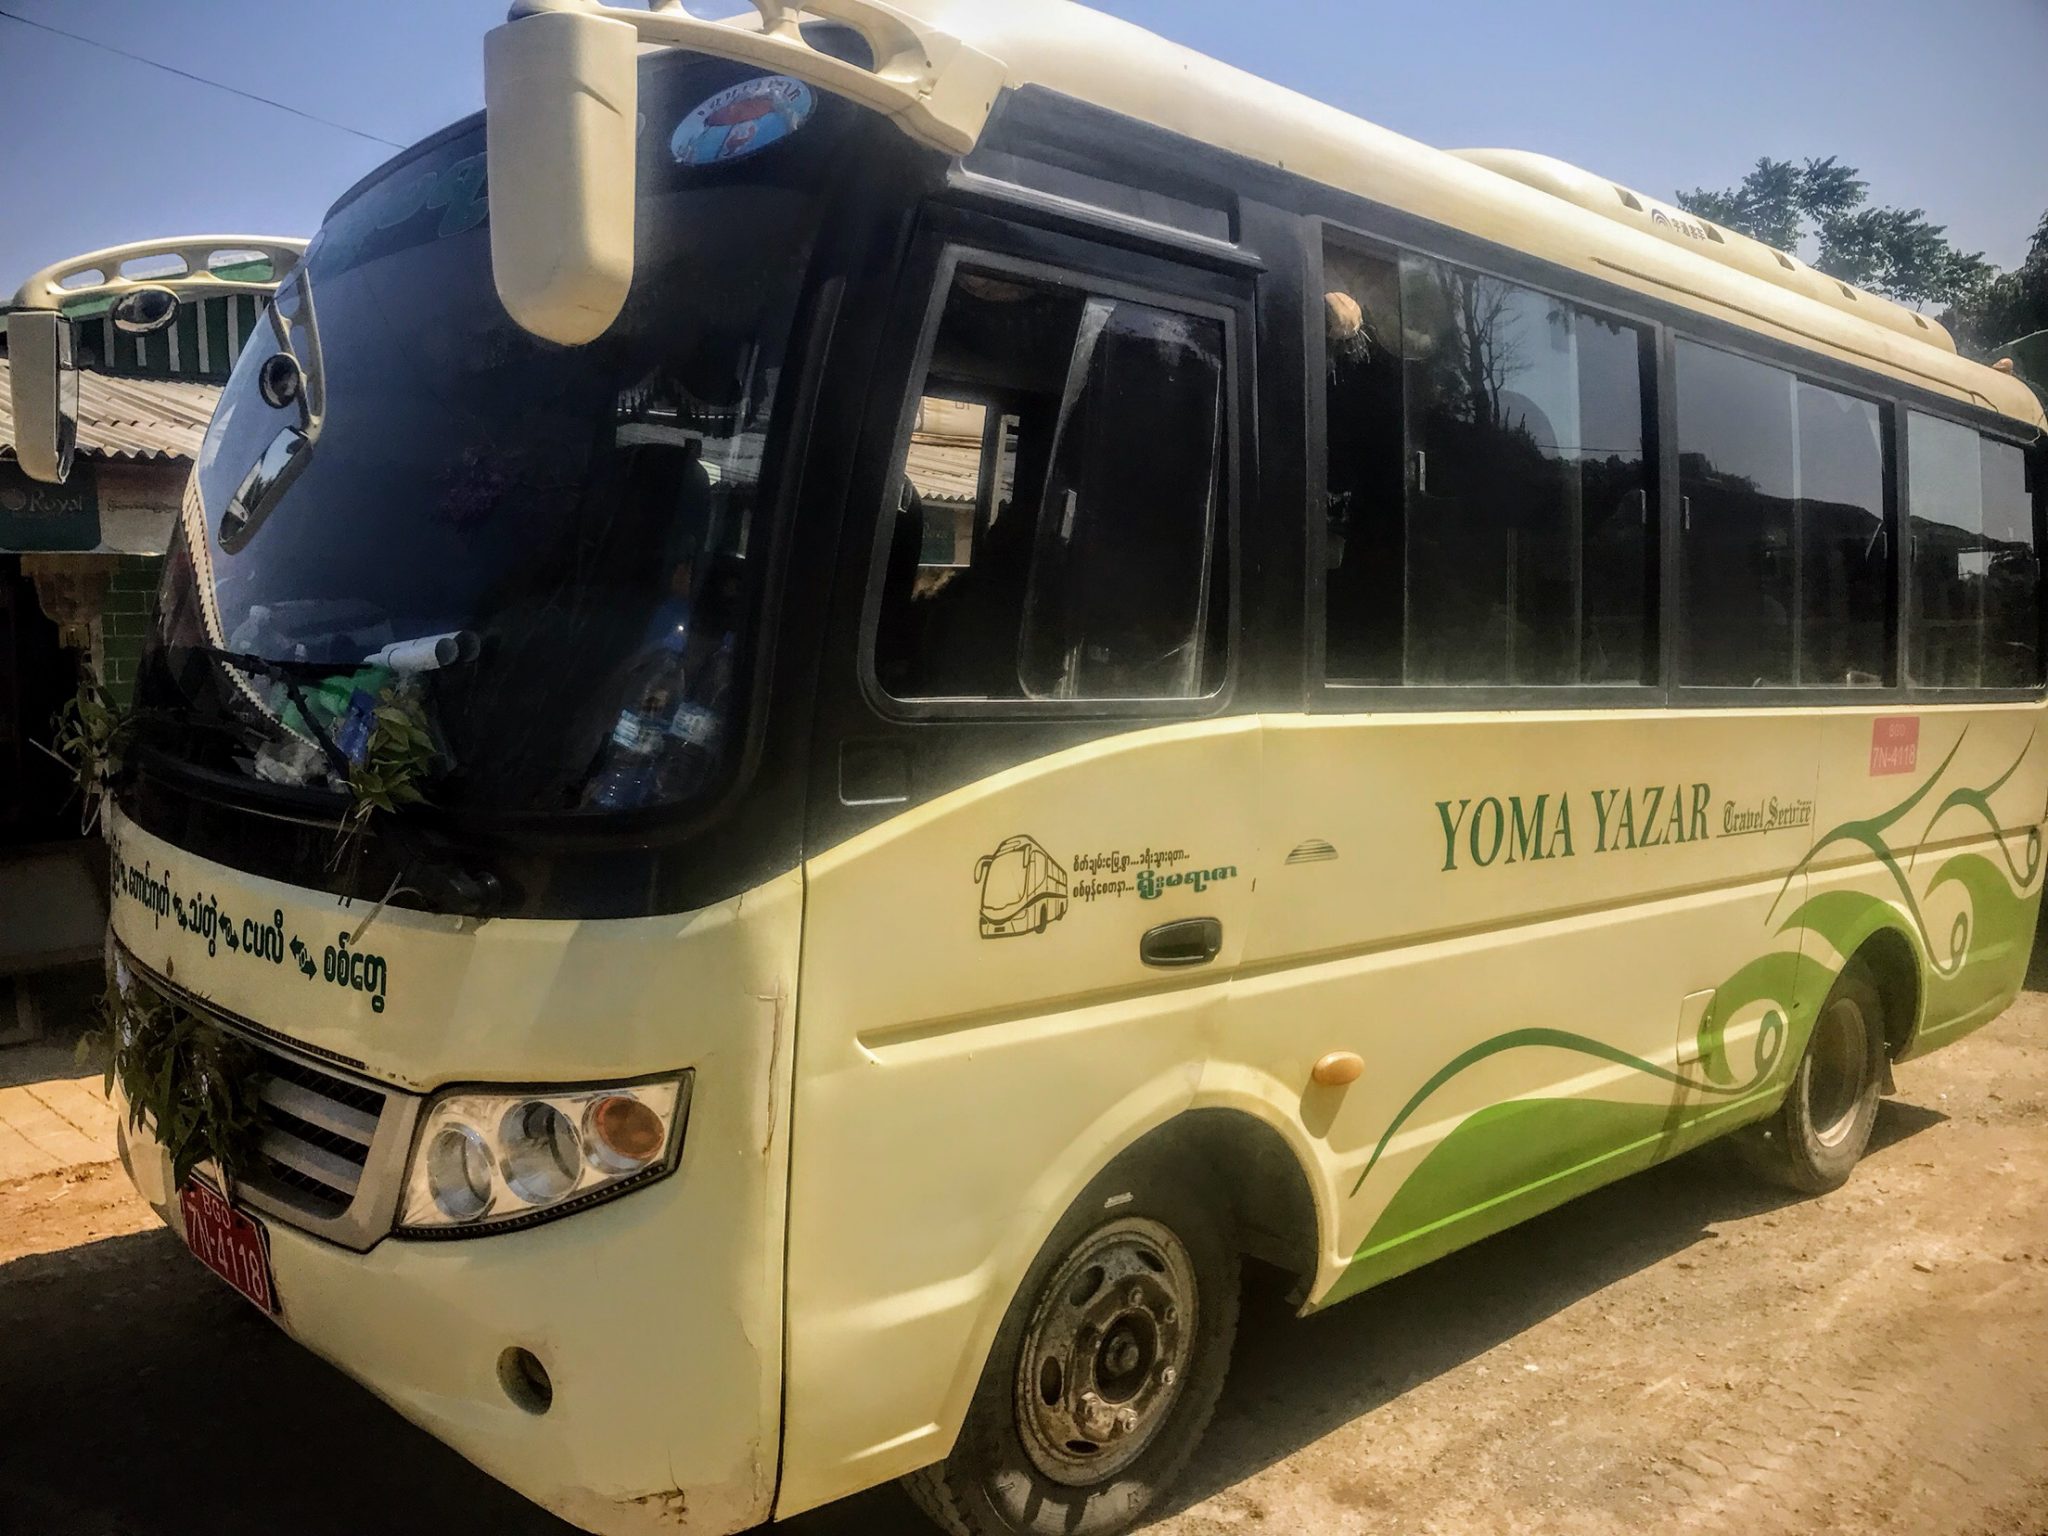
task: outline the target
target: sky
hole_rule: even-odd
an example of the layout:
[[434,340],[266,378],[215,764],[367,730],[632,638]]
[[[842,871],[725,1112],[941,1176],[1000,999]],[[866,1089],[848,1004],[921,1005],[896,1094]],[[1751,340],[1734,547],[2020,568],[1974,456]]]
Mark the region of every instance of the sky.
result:
[[[1098,0],[1099,6],[1188,45],[1438,147],[1516,147],[1555,155],[1656,196],[1733,184],[1757,158],[1838,155],[1868,177],[1874,201],[1923,208],[1962,246],[2012,267],[2048,206],[2047,0],[1461,0],[1454,6],[1363,0]],[[310,235],[330,200],[393,152],[391,148],[0,17],[0,299],[38,266],[98,246],[173,232]],[[250,90],[385,140],[406,144],[481,106],[481,34],[504,19],[505,0],[0,0],[3,9]],[[693,9],[725,15],[738,5],[691,1]]]

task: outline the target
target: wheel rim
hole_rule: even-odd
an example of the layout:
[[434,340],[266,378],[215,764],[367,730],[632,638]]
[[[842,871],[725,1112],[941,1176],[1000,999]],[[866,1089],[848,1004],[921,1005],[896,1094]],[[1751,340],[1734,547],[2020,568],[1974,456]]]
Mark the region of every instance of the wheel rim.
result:
[[1840,997],[1825,1007],[1816,1022],[1808,1049],[1802,1089],[1808,1122],[1821,1145],[1833,1147],[1847,1139],[1856,1123],[1869,1073],[1868,1031],[1863,1012],[1854,1000]]
[[1021,1439],[1034,1464],[1048,1477],[1067,1486],[1093,1485],[1123,1470],[1143,1452],[1169,1414],[1184,1378],[1195,1332],[1198,1295],[1191,1257],[1173,1232],[1150,1219],[1128,1218],[1103,1227],[1078,1246],[1046,1285],[1034,1309],[1019,1357],[1015,1396]]

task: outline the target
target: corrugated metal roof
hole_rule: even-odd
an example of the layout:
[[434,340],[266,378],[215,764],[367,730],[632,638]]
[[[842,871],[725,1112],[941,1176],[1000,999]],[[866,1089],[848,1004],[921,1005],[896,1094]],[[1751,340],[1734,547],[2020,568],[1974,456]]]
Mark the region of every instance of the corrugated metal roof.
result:
[[[194,381],[116,377],[81,370],[77,452],[85,457],[137,461],[194,460],[222,386]],[[12,451],[13,425],[7,360],[0,357],[0,450]]]
[[966,440],[924,432],[914,432],[908,451],[905,473],[922,498],[931,501],[972,504],[978,498],[981,467],[981,446],[978,439]]

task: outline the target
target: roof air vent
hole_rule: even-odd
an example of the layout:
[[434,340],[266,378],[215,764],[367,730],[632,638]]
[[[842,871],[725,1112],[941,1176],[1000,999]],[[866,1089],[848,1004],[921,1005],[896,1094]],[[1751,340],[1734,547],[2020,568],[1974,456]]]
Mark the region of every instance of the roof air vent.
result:
[[1643,212],[1643,205],[1639,199],[1627,189],[1617,185],[1613,188],[1624,206],[1635,212]]
[[1717,244],[1725,244],[1725,238],[1719,229],[1710,223],[1703,223],[1703,227],[1710,241]]
[[1783,252],[1773,249],[1772,254],[1782,268],[1789,270],[1796,270],[1796,263],[1787,255]]

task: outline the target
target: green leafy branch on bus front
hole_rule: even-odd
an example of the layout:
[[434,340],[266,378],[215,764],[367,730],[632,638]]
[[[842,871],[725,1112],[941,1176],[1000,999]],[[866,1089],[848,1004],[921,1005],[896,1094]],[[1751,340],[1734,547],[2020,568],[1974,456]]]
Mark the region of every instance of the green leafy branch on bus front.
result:
[[[394,688],[386,688],[379,694],[361,759],[349,765],[346,786],[351,804],[340,820],[330,868],[345,869],[343,888],[353,890],[362,855],[363,840],[372,817],[379,813],[396,816],[402,808],[427,803],[421,785],[435,770],[442,756],[419,704]],[[354,935],[358,939],[385,904],[381,901]]]
[[109,1095],[118,1083],[126,1103],[129,1130],[145,1130],[164,1148],[171,1161],[174,1187],[182,1186],[201,1163],[211,1161],[231,1185],[253,1166],[259,1134],[259,1070],[251,1048],[190,1008],[136,978],[125,989],[111,976],[97,1007],[95,1025],[78,1043],[79,1060],[100,1062]]
[[78,687],[54,715],[51,746],[42,749],[59,762],[72,774],[81,798],[81,833],[89,835],[97,825],[103,806],[121,769],[137,725],[135,712],[117,700],[89,664],[80,668]]

